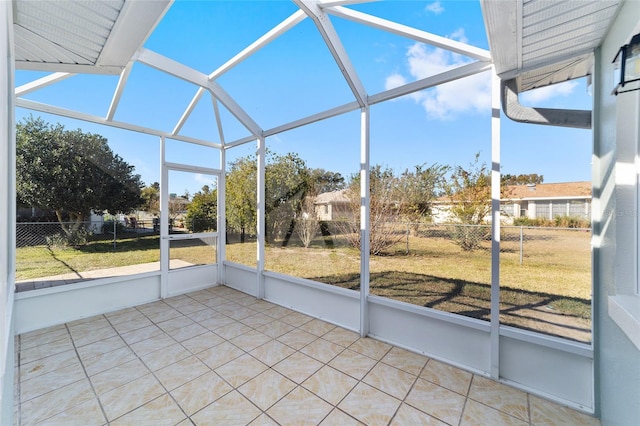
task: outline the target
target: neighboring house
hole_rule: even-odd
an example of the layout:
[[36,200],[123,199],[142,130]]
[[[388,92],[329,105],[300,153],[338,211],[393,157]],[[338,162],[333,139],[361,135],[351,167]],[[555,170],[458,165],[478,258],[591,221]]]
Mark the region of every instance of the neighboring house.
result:
[[586,181],[582,182],[573,182],[523,185],[506,187],[505,194],[505,199],[501,204],[501,211],[506,216],[515,218],[520,217],[527,217],[531,219],[541,218],[553,220],[556,216],[571,216],[589,219],[591,214],[591,182]]
[[[552,220],[558,216],[571,216],[590,219],[591,211],[591,182],[572,182],[522,185],[512,185],[504,187],[503,198],[501,202],[501,222],[510,224],[516,217],[527,217],[531,219],[542,218]],[[444,223],[451,222],[450,211],[450,200],[446,197],[441,197],[434,204],[432,217],[433,223]],[[486,216],[486,221],[490,223],[490,216]]]
[[349,207],[350,202],[346,194],[347,189],[345,189],[319,194],[314,201],[314,205],[318,220],[325,221],[337,220],[351,214]]

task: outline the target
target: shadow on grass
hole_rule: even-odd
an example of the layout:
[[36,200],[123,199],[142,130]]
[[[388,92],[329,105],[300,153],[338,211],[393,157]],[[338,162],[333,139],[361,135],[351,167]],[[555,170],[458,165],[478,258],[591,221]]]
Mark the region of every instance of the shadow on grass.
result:
[[[370,273],[370,290],[372,294],[417,305],[462,315],[468,317],[486,320],[490,319],[490,303],[491,289],[489,284],[415,273],[390,271]],[[591,300],[539,292],[529,291],[507,287],[501,287],[500,292],[501,296],[500,307],[502,324],[514,326],[523,329],[542,332],[579,341],[590,341]],[[316,277],[310,279],[354,290],[359,290],[359,274],[336,274],[328,276]]]

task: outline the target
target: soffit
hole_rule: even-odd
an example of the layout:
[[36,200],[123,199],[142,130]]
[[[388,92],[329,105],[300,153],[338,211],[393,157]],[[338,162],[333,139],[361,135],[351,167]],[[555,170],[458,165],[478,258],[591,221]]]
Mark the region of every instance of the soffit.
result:
[[560,82],[590,75],[593,62],[593,52],[601,43],[613,22],[623,0],[481,0],[484,19],[493,60],[497,73],[503,80],[516,78],[518,91],[522,92]]
[[148,36],[170,6],[171,0],[134,1],[130,0],[56,0],[40,1],[14,0],[14,32],[16,68],[48,71],[79,72],[119,73],[142,45]]

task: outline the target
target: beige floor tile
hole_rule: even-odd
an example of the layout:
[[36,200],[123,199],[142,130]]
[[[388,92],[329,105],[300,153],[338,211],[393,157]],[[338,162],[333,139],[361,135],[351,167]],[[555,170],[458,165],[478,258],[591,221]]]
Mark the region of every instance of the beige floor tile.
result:
[[[402,403],[395,416],[390,424],[392,426],[403,426],[407,425],[418,426],[446,426],[446,424],[431,416],[404,403]],[[484,426],[493,426],[490,422]]]
[[119,335],[114,328],[109,325],[108,326],[99,328],[98,329],[85,331],[78,333],[71,332],[72,338],[74,343],[76,347],[80,347],[86,345],[105,339]]
[[67,329],[63,325],[61,326],[51,327],[46,330],[51,330],[49,331],[35,334],[31,333],[27,333],[20,336],[20,348],[23,350],[36,346],[42,345],[48,343],[67,338],[69,338],[69,334]]
[[238,391],[262,410],[265,411],[297,386],[294,382],[286,378],[272,369],[268,369],[239,387]]
[[524,421],[470,399],[468,399],[466,404],[460,424],[462,426],[482,426],[486,425],[499,426],[527,426],[529,423]]
[[255,329],[265,325],[269,324],[274,321],[274,319],[262,313],[255,313],[255,314],[244,318],[239,321],[246,325]]
[[123,347],[82,361],[89,377],[121,364],[137,359],[136,355],[127,347]]
[[310,357],[307,356],[299,352],[295,352],[287,358],[276,364],[272,368],[288,378],[299,384],[301,383],[321,368],[323,364]]
[[183,315],[181,315],[174,318],[168,320],[160,322],[156,322],[156,325],[161,329],[166,332],[186,327],[195,323],[192,319]]
[[140,358],[151,371],[156,371],[188,357],[193,354],[180,345],[175,344],[167,347],[161,350],[156,351],[140,356]]
[[226,341],[218,345],[198,353],[197,357],[205,363],[210,369],[215,369],[240,356],[246,352]]
[[458,423],[461,416],[465,401],[465,397],[459,394],[422,379],[418,378],[414,386],[405,400],[405,402],[416,408],[433,416],[444,422],[454,425]]
[[329,414],[333,407],[329,404],[302,387],[297,387],[268,410],[267,414],[281,424],[296,425],[317,425]]
[[234,324],[235,322],[234,320],[222,314],[216,312],[217,316],[213,317],[203,320],[199,321],[199,324],[211,331],[214,331],[221,328],[225,326]]
[[31,379],[38,376],[51,372],[60,368],[72,365],[77,365],[81,368],[76,352],[72,350],[62,352],[54,355],[21,365],[19,371],[19,375],[15,378],[22,381]]
[[95,390],[98,395],[111,391],[149,373],[149,371],[139,359],[136,358],[128,362],[104,371],[95,375],[90,378]]
[[547,425],[552,426],[559,425],[579,425],[600,426],[599,420],[591,416],[584,414],[535,396],[529,395],[531,414],[531,425]]
[[149,319],[140,313],[136,312],[128,315],[131,319],[126,321],[115,323],[113,324],[113,328],[120,334],[122,334],[142,328],[149,326],[153,324]]
[[328,363],[332,359],[343,351],[344,351],[344,347],[321,338],[312,342],[299,350],[303,353],[316,359],[321,362]]
[[317,319],[313,319],[307,322],[299,327],[301,329],[317,336],[321,336],[336,328],[336,326],[327,322]]
[[429,360],[419,377],[458,393],[466,396],[469,390],[472,377],[471,373],[435,360]]
[[301,313],[295,312],[295,311],[290,314],[284,316],[280,318],[280,321],[284,322],[295,327],[300,327],[305,324],[311,321],[314,318]]
[[168,346],[176,344],[175,340],[166,334],[163,333],[141,341],[134,343],[130,345],[131,349],[139,356],[161,349],[168,347]]
[[80,356],[80,359],[84,361],[90,358],[110,352],[114,350],[122,348],[126,346],[125,342],[123,340],[120,336],[113,336],[113,337],[101,340],[81,347],[77,348],[78,355]]
[[264,311],[262,312],[269,316],[276,319],[280,319],[288,315],[292,315],[295,311],[289,309],[281,306],[276,305],[274,308],[267,310],[269,311]]
[[21,339],[30,339],[35,338],[38,336],[42,336],[51,334],[63,330],[67,330],[67,326],[64,324],[60,324],[58,325],[52,326],[32,331],[24,333],[19,335]]
[[166,321],[183,316],[180,312],[172,308],[167,305],[166,306],[151,312],[143,312],[151,321],[157,324],[158,323]]
[[107,313],[104,315],[113,326],[126,322],[141,321],[147,320],[147,318],[139,311],[135,308],[132,307],[109,313]]
[[280,426],[275,420],[271,419],[268,415],[263,413],[248,425],[249,426]]
[[214,372],[211,371],[199,377],[186,383],[170,392],[182,409],[189,415],[193,414],[230,392],[233,388]]
[[24,381],[20,382],[21,401],[27,401],[44,394],[81,380],[85,378],[85,374],[79,362],[63,367],[45,374],[40,375]]
[[[233,319],[238,321],[248,317],[256,314],[257,312],[247,307],[246,307],[239,305],[240,307],[232,310],[231,312],[227,311],[223,313]],[[217,307],[216,310],[220,311]]]
[[238,392],[234,390],[224,396],[195,414],[190,418],[199,426],[218,426],[223,425],[227,426],[240,425],[247,425],[261,414],[260,410],[243,396]]
[[198,322],[219,316],[220,314],[214,310],[205,306],[204,309],[194,312],[185,315],[187,316],[193,320],[193,321]]
[[107,393],[100,395],[99,398],[109,421],[112,421],[121,416],[141,406],[165,393],[164,389],[156,379],[150,373],[137,379]]
[[72,336],[98,330],[99,329],[105,327],[111,327],[111,325],[104,315],[99,315],[97,316],[91,317],[67,323],[67,326]]
[[413,385],[417,378],[417,376],[410,374],[396,368],[387,365],[383,363],[377,363],[362,381],[373,387],[401,400],[405,397]]
[[319,424],[322,426],[359,426],[363,424],[337,408],[332,410],[328,416]]
[[111,422],[110,426],[150,425],[159,426],[163,425],[170,426],[175,425],[187,417],[185,415],[168,393],[157,398],[134,410]]
[[347,347],[360,338],[359,334],[339,327],[338,327],[323,335],[323,338],[332,342],[340,345],[344,347]]
[[334,405],[338,404],[356,385],[358,381],[351,377],[329,366],[325,365],[319,370],[302,383],[303,387],[325,400]]
[[176,341],[181,342],[211,331],[197,323],[194,323],[178,329],[176,329],[167,331],[167,334],[174,338]]
[[28,363],[53,355],[70,350],[74,350],[70,337],[68,335],[60,339],[22,350],[20,354],[20,362],[24,364]]
[[65,408],[65,410],[47,419],[42,423],[48,426],[103,425],[107,423],[101,408],[96,397],[92,398],[72,407]]
[[474,375],[469,393],[469,398],[527,422],[529,421],[528,398],[525,392],[515,389],[489,379]]
[[230,340],[232,343],[247,352],[248,352],[254,349],[259,346],[264,344],[272,340],[272,338],[258,331],[254,330],[251,330]]
[[328,365],[333,367],[348,375],[360,380],[371,370],[376,363],[376,361],[370,358],[347,349],[331,360]]
[[163,368],[155,372],[155,374],[158,379],[167,390],[172,390],[206,373],[211,370],[201,361],[193,355]]
[[360,421],[368,425],[388,424],[392,418],[399,406],[401,401],[386,394],[364,383],[359,383],[342,401],[337,407]]
[[276,307],[277,305],[271,303],[263,300],[260,300],[256,299],[255,302],[248,306],[252,309],[256,311],[264,313],[264,312],[272,309]]
[[221,337],[227,340],[230,340],[242,334],[253,330],[253,329],[239,322],[233,322],[233,323],[217,328],[212,331]]
[[295,329],[277,338],[279,341],[297,350],[301,349],[305,346],[318,339],[318,337],[312,334],[300,329]]
[[122,339],[129,345],[160,335],[165,333],[155,325],[151,325],[137,330],[125,333],[121,335]]
[[396,347],[394,347],[382,358],[382,362],[414,375],[418,376],[429,359],[429,358],[425,356],[411,352],[407,350]]
[[374,359],[379,360],[385,356],[387,352],[391,349],[391,345],[371,338],[366,337],[359,339],[349,346],[349,349]]
[[210,331],[206,331],[205,333],[199,335],[183,341],[182,340],[181,345],[194,354],[198,353],[224,342],[224,339]]
[[40,422],[47,418],[51,417],[77,405],[95,398],[88,379],[84,379],[79,381],[55,390],[44,395],[22,403],[20,409],[20,414],[22,422],[22,426],[32,425]]
[[256,348],[250,352],[251,355],[270,367],[286,358],[295,352],[294,349],[276,340],[272,340],[265,344]]
[[294,328],[293,326],[277,320],[275,320],[270,323],[259,327],[258,326],[257,330],[273,338],[277,338],[293,330]]
[[258,375],[268,368],[266,365],[249,355],[250,354],[245,354],[215,369],[215,372],[235,388],[240,386]]
[[209,309],[205,305],[196,301],[192,300],[190,303],[177,307],[174,308],[183,314],[188,315],[205,309]]

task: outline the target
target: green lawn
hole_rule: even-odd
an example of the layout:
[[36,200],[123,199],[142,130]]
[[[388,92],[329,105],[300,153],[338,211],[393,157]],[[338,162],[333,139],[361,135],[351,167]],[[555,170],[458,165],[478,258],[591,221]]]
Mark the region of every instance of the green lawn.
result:
[[[522,266],[518,242],[507,241],[503,242],[500,261],[501,319],[503,323],[587,342],[591,340],[591,283],[590,232],[555,230],[546,236],[532,234],[525,240]],[[485,320],[489,319],[491,268],[490,244],[487,240],[479,250],[465,251],[448,239],[441,237],[410,236],[408,254],[406,239],[380,256],[372,256],[370,263],[370,289],[372,294]],[[82,248],[52,249],[42,246],[17,249],[17,281],[77,271],[83,271],[159,261],[159,236],[152,235],[119,240],[115,248],[112,241],[96,241]],[[320,237],[307,249],[294,240],[284,247],[281,241],[266,247],[265,265],[268,270],[357,290],[360,282],[360,257],[358,251],[350,247],[339,237]],[[201,241],[171,241],[171,257],[195,264],[215,262],[215,252]],[[227,259],[250,266],[256,266],[256,242],[227,244]]]

